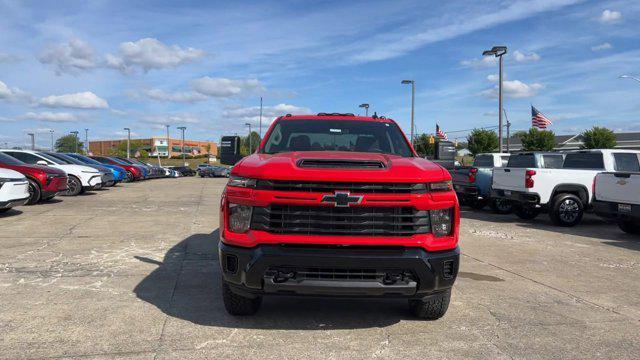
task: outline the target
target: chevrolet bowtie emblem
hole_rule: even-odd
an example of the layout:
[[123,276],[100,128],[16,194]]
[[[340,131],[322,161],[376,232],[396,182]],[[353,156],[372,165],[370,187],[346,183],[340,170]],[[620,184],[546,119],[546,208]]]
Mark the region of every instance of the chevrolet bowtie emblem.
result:
[[352,205],[359,204],[362,200],[364,196],[353,196],[348,192],[341,191],[337,191],[332,195],[324,195],[321,201],[324,203],[333,203],[335,207],[348,207]]

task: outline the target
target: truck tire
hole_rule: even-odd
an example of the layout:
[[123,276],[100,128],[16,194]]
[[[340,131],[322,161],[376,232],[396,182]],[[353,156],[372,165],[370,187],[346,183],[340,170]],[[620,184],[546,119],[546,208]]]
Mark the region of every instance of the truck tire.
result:
[[223,300],[226,311],[232,315],[241,316],[252,315],[256,313],[260,307],[262,301],[262,297],[251,298],[245,297],[232,292],[228,284],[223,279],[222,284]]
[[532,220],[536,218],[539,214],[541,211],[541,209],[536,207],[520,205],[514,205],[514,212],[520,219],[527,220]]
[[558,226],[569,227],[577,225],[582,219],[584,212],[584,206],[581,199],[573,194],[563,193],[555,196],[552,202],[552,206],[550,210],[549,215],[553,223]]
[[636,223],[632,220],[619,220],[618,223],[619,228],[626,233],[633,234],[640,234],[640,225]]
[[488,204],[488,200],[484,199],[471,199],[468,201],[468,205],[472,208],[476,210],[481,210]]
[[449,290],[420,299],[413,299],[409,300],[409,306],[414,316],[427,320],[436,320],[444,316],[447,311],[450,302],[451,294],[451,288]]
[[29,197],[26,203],[26,205],[33,205],[40,201],[41,199],[41,190],[39,184],[35,181],[31,179],[28,179],[28,185]]
[[62,195],[67,196],[75,196],[81,193],[82,191],[82,185],[81,180],[76,177],[72,175],[69,175],[68,180],[68,187],[67,191]]
[[513,210],[513,205],[509,200],[496,198],[495,199],[491,199],[490,204],[491,209],[496,213],[499,214],[508,214],[512,212]]

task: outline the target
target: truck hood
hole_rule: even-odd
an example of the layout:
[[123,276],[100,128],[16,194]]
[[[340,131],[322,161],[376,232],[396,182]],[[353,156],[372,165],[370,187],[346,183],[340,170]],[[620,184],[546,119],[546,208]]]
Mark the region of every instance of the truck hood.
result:
[[[407,183],[430,182],[450,180],[450,174],[440,166],[428,160],[416,157],[404,157],[386,154],[353,152],[322,152],[288,152],[273,154],[253,154],[244,158],[233,168],[232,175],[251,178],[277,180],[320,181],[347,182],[388,182]],[[383,163],[384,168],[378,169],[358,169],[337,166],[327,167],[300,167],[298,163],[302,160],[370,161]]]

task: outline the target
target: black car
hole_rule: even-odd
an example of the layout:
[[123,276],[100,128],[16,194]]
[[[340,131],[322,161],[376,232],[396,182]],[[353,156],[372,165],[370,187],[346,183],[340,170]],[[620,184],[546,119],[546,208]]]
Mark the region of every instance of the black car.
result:
[[178,172],[183,176],[194,176],[196,175],[196,171],[186,166],[179,166],[175,167],[171,167],[172,170],[174,170]]
[[211,166],[207,167],[204,167],[200,169],[200,177],[229,177],[230,171],[228,168],[219,166]]

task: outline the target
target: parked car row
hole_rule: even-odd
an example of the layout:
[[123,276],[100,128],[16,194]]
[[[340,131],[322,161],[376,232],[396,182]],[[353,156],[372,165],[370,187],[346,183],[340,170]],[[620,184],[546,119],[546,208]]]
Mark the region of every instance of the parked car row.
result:
[[6,149],[0,151],[0,212],[5,212],[13,207],[23,205],[32,205],[42,201],[48,201],[58,195],[73,196],[92,190],[114,186],[121,182],[128,182],[154,178],[182,176],[181,172],[171,169],[145,163],[136,159],[129,159],[118,157],[96,156],[88,156],[72,153],[63,153],[44,151]]
[[196,170],[199,176],[203,178],[206,177],[229,177],[231,169],[226,167],[207,164],[199,164]]
[[488,204],[498,213],[507,213],[512,211],[520,218],[530,220],[536,218],[542,211],[547,211],[553,223],[559,226],[574,226],[580,223],[585,212],[593,210],[600,216],[616,219],[623,231],[631,233],[640,233],[640,151],[611,149],[591,149],[563,153],[545,152],[524,152],[513,154],[477,154],[472,167],[457,167],[451,171],[455,190],[460,200],[478,210]]

